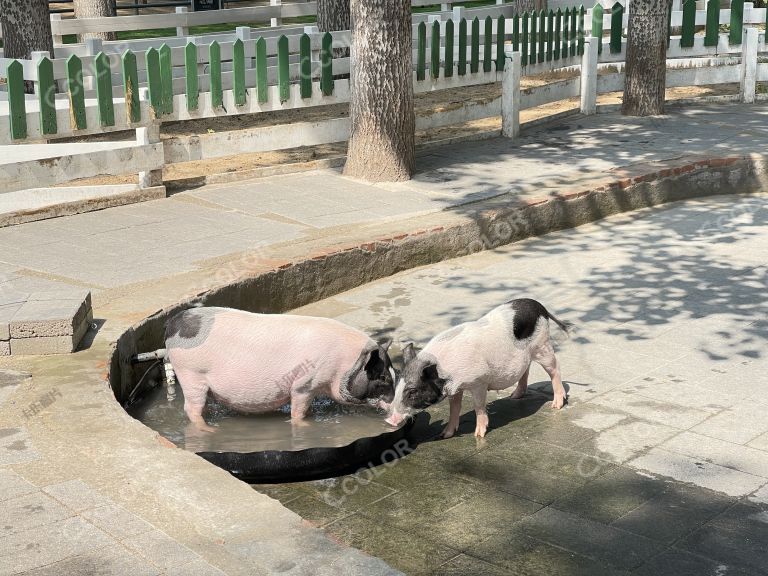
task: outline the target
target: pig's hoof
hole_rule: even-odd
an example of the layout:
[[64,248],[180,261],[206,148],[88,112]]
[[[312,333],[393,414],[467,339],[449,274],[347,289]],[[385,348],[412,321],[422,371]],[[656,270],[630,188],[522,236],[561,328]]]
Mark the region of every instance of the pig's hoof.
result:
[[213,433],[217,431],[217,429],[207,424],[196,424],[195,427],[197,431],[202,432]]
[[455,433],[457,429],[457,428],[449,426],[445,428],[441,434],[441,438],[446,439],[451,438]]
[[487,430],[486,426],[477,426],[474,435],[479,438],[484,438],[486,434]]
[[511,399],[519,399],[523,397],[525,395],[526,389],[521,390],[519,386],[515,389],[515,390],[510,396]]
[[553,400],[551,405],[553,409],[560,409],[564,406],[565,402],[565,397],[563,396],[555,396]]

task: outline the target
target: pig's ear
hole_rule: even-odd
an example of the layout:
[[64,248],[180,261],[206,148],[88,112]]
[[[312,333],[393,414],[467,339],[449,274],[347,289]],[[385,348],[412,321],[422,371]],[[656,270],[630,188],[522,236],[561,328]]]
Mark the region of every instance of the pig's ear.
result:
[[423,382],[428,382],[438,388],[442,392],[444,385],[445,387],[446,380],[439,377],[437,366],[436,364],[428,364],[423,368],[421,377]]
[[409,342],[402,350],[404,362],[407,363],[411,361],[416,357],[416,353],[412,342]]

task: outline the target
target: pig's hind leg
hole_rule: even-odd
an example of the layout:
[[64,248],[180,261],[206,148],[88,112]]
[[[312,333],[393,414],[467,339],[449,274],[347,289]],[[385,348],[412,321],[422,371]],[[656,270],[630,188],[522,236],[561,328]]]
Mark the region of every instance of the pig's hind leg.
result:
[[562,408],[566,400],[566,392],[562,383],[558,362],[555,355],[554,350],[550,342],[548,341],[538,349],[534,356],[534,360],[542,366],[551,379],[554,396],[552,403],[553,408],[558,409]]
[[190,371],[176,371],[177,378],[180,383],[184,396],[184,410],[192,424],[200,431],[211,432],[217,431],[214,427],[209,426],[205,421],[202,415],[206,403],[209,387],[206,379],[204,375]]
[[309,412],[314,395],[311,390],[311,377],[307,375],[292,383],[290,400],[291,404],[291,419],[293,425],[302,425]]
[[514,391],[510,396],[511,399],[519,399],[523,397],[527,390],[529,373],[530,369],[530,363],[520,378]]

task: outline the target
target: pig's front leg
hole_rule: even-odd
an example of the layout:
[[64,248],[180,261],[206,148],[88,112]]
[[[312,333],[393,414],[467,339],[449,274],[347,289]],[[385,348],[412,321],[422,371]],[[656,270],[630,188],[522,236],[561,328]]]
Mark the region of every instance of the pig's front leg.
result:
[[484,385],[480,385],[472,389],[472,393],[476,415],[476,423],[475,436],[480,438],[484,437],[487,431],[489,420],[486,409],[487,391],[487,387]]
[[530,369],[530,363],[524,373],[519,380],[516,387],[514,391],[509,397],[513,399],[518,399],[522,398],[527,390],[529,373]]
[[463,390],[458,390],[455,395],[449,397],[450,407],[450,414],[448,423],[441,434],[442,438],[448,438],[452,437],[459,427],[459,421],[461,410],[463,395]]

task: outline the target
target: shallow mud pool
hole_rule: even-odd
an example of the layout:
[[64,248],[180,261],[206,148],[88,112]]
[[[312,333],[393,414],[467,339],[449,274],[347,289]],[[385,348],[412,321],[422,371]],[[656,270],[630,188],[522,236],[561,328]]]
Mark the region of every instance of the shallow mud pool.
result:
[[184,400],[179,386],[174,400],[168,402],[164,386],[158,386],[146,394],[140,401],[128,408],[128,413],[178,446],[192,452],[251,452],[267,450],[299,450],[308,448],[344,446],[360,438],[375,436],[395,429],[384,422],[385,415],[371,407],[364,406],[356,407],[342,406],[324,398],[314,401],[310,416],[300,425],[291,425],[289,406],[273,413],[254,415],[244,415],[238,414],[219,404],[209,402],[206,412],[206,421],[217,429],[216,433],[200,432],[192,427],[183,410]]

